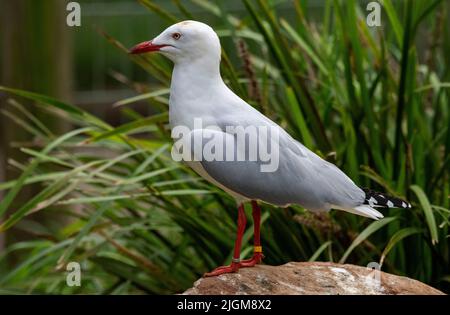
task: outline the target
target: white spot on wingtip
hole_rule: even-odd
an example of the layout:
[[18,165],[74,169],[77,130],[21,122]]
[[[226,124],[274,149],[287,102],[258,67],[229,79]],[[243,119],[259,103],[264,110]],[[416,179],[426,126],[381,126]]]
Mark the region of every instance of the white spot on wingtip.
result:
[[391,208],[395,205],[390,201],[387,201],[387,205],[390,209]]

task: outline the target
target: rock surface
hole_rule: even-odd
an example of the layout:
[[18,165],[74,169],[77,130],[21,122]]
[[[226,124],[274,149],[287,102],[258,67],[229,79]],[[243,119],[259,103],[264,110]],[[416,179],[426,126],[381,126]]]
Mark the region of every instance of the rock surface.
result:
[[195,282],[193,287],[182,293],[189,295],[237,295],[241,294],[258,295],[352,295],[375,295],[404,294],[437,295],[444,293],[418,281],[405,277],[398,276],[360,266],[345,264],[346,265],[324,262],[292,262],[279,266],[259,265],[253,268],[241,268],[238,273],[220,275],[219,277],[202,278]]

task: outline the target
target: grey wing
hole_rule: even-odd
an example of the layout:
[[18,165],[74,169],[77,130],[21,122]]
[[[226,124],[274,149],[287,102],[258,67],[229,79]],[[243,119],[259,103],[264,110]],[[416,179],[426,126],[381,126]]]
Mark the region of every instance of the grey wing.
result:
[[[219,160],[197,155],[197,158],[208,175],[216,181],[230,190],[249,199],[255,199],[276,205],[284,206],[290,204],[298,204],[310,210],[328,210],[334,206],[346,208],[351,208],[362,204],[364,200],[364,192],[358,187],[341,171],[334,165],[322,159],[295,140],[280,128],[279,136],[274,140],[275,146],[271,145],[267,146],[258,138],[258,146],[266,149],[272,159],[263,159],[249,160],[249,146],[238,143],[235,135],[216,130],[202,129],[192,131],[189,138],[196,143],[196,151],[205,153],[205,148],[209,153],[212,147],[209,141],[213,138],[219,140],[222,151],[233,149],[233,159]],[[245,156],[245,160],[238,160],[238,156]]]

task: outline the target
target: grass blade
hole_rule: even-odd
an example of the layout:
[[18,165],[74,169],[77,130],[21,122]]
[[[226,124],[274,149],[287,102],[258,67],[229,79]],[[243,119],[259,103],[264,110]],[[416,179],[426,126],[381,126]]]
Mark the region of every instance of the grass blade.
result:
[[330,241],[326,241],[328,242],[323,243],[310,258],[308,261],[311,262],[316,261],[317,258],[321,255],[324,250],[332,244],[332,242]]
[[420,233],[423,231],[419,228],[411,227],[407,228],[405,228],[396,232],[390,239],[388,243],[384,249],[381,256],[379,264],[382,266],[386,256],[395,245],[403,239],[411,235]]
[[341,259],[340,258],[339,263],[343,264],[354,249],[365,240],[372,234],[380,229],[384,226],[397,219],[394,217],[389,217],[373,222],[360,233],[345,252]]
[[438,230],[433,211],[430,203],[422,188],[416,185],[412,185],[410,188],[415,194],[418,199],[425,216],[426,220],[429,230],[432,242],[432,244],[434,244],[438,243]]

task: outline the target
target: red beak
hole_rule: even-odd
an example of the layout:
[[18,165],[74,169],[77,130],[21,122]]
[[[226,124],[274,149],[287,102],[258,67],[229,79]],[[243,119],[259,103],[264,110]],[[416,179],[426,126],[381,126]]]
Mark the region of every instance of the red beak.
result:
[[168,46],[166,45],[156,45],[151,42],[153,41],[146,41],[148,42],[143,42],[137,45],[130,49],[129,53],[132,54],[140,54],[148,52],[158,51],[163,47]]

